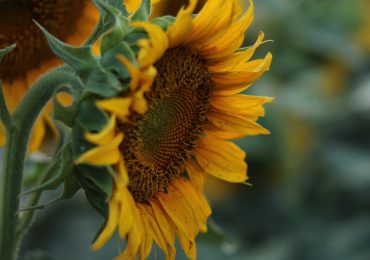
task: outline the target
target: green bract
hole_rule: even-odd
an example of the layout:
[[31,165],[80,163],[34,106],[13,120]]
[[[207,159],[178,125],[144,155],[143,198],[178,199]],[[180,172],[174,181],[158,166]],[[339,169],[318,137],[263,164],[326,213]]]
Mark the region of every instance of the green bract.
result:
[[[108,167],[94,167],[86,165],[74,165],[74,161],[82,154],[94,146],[83,137],[86,132],[98,132],[104,128],[108,121],[108,114],[96,107],[96,101],[121,95],[130,90],[129,84],[131,80],[130,74],[126,67],[118,60],[116,56],[123,56],[133,64],[138,67],[136,59],[138,48],[136,44],[138,39],[147,38],[147,34],[143,30],[130,27],[131,21],[147,21],[150,11],[150,1],[144,1],[136,13],[130,16],[121,1],[115,0],[106,1],[100,0],[94,0],[101,14],[99,22],[94,32],[83,46],[79,47],[69,45],[64,43],[46,31],[42,26],[38,25],[43,32],[53,53],[64,61],[66,69],[72,73],[81,84],[75,85],[63,84],[56,88],[53,98],[54,110],[54,119],[62,122],[70,132],[70,138],[64,142],[63,147],[54,159],[52,166],[48,169],[50,178],[41,184],[25,193],[27,194],[55,188],[60,185],[64,184],[64,189],[61,195],[51,202],[70,197],[80,188],[84,189],[89,201],[103,216],[107,216],[107,201],[112,191],[112,169]],[[56,96],[60,93],[68,93],[72,99],[72,103],[67,106],[61,103]],[[171,19],[167,17],[153,20],[163,28],[167,27]],[[92,50],[98,40],[100,56],[95,55]],[[39,205],[28,209],[40,208],[46,205]],[[12,46],[4,51],[10,51]]]

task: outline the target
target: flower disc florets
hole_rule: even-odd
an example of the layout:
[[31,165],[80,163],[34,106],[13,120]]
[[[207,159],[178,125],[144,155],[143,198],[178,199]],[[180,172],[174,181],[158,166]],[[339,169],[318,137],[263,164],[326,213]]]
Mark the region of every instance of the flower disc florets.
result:
[[209,104],[210,82],[210,75],[203,60],[193,50],[186,48],[175,48],[167,51],[159,61],[154,65],[157,69],[157,75],[150,90],[146,95],[148,102],[148,111],[143,115],[136,113],[131,114],[128,121],[119,124],[120,130],[125,133],[125,139],[120,148],[127,165],[130,181],[129,188],[135,200],[142,203],[146,202],[160,191],[166,191],[171,180],[185,171],[184,162],[194,154],[194,147],[202,131],[202,126],[206,119],[206,114]]

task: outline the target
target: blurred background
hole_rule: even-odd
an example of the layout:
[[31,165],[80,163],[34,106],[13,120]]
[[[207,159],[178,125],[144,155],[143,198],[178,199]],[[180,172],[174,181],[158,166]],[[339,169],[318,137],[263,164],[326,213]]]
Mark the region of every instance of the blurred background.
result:
[[[275,97],[275,102],[266,106],[266,117],[259,122],[272,132],[270,136],[252,137],[236,142],[247,152],[250,181],[254,187],[226,184],[213,179],[208,180],[207,195],[213,209],[210,234],[200,236],[198,240],[198,259],[293,260],[297,259],[318,260],[370,260],[370,48],[370,0],[255,0],[255,20],[246,37],[246,45],[253,44],[260,30],[264,31],[267,39],[271,39],[274,43],[266,43],[260,47],[256,57],[261,57],[269,50],[274,56],[271,68],[247,93]],[[26,236],[22,250],[22,259],[33,260],[48,259],[63,260],[86,259],[98,260],[110,259],[118,254],[115,240],[96,253],[90,251],[90,244],[101,221],[100,216],[89,205],[81,191],[73,199],[55,204],[39,212],[36,221]],[[166,4],[156,9],[156,14],[173,14],[183,1],[168,0]],[[158,250],[154,250],[152,259],[163,259]],[[185,259],[180,249],[178,259]]]

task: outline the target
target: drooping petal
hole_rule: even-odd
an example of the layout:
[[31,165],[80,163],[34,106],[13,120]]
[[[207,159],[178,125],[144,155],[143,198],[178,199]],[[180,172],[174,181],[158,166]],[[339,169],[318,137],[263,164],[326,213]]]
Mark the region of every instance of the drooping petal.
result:
[[246,154],[240,148],[231,142],[222,140],[222,139],[210,136],[208,136],[200,140],[196,149],[196,158],[199,163],[204,170],[209,174],[223,180],[230,182],[234,182],[241,183],[247,180],[246,170],[247,172],[247,166],[244,160]]
[[204,188],[205,175],[206,173],[201,167],[197,161],[193,160],[189,160],[185,162],[185,167],[186,171],[189,176],[191,182],[196,189],[202,192],[203,192]]
[[111,165],[115,164],[119,162],[121,156],[121,152],[119,150],[119,146],[123,139],[123,134],[119,133],[111,142],[104,145],[98,146],[89,150],[84,153],[77,159],[76,163],[79,164],[85,163],[87,164],[99,166],[104,166]]
[[123,119],[129,114],[129,109],[132,102],[132,97],[124,97],[126,98],[121,97],[117,97],[115,98],[111,98],[103,100],[100,100],[96,102],[97,107],[114,114],[117,115],[118,118]]
[[144,29],[148,33],[149,39],[147,40],[142,40],[138,42],[139,46],[141,47],[139,53],[138,57],[138,61],[141,66],[145,68],[150,66],[156,62],[164,53],[168,48],[169,45],[167,36],[160,27],[154,24],[143,22],[132,22],[132,26]]
[[163,193],[159,193],[157,197],[161,205],[167,214],[176,226],[183,232],[184,232],[189,239],[193,239],[195,237],[195,233],[193,228],[191,225],[189,218],[187,218],[187,214],[185,209],[169,196]]
[[106,225],[104,229],[97,239],[94,243],[92,247],[93,250],[97,250],[99,249],[107,242],[114,232],[117,226],[119,215],[119,210],[118,205],[115,200],[114,202],[113,200],[109,202],[109,207],[108,220]]
[[96,133],[86,133],[85,135],[85,139],[92,143],[96,145],[102,145],[106,144],[110,142],[114,139],[115,135],[116,120],[116,116],[114,115],[112,115],[108,123],[105,128],[103,128],[100,132]]
[[272,57],[271,53],[268,53],[265,58],[266,59],[261,59],[255,60],[239,65],[232,70],[227,72],[221,73],[216,73],[212,74],[212,80],[217,83],[224,84],[227,91],[227,85],[240,84],[248,85],[254,82],[267,70],[268,70],[271,63]]
[[248,9],[242,17],[237,21],[232,24],[224,31],[220,31],[203,43],[199,51],[200,54],[208,60],[217,59],[230,55],[239,48],[242,44],[244,40],[244,36],[245,32],[252,22],[254,17],[254,9],[253,2],[251,1]]
[[216,59],[209,61],[208,68],[211,73],[223,72],[229,70],[233,69],[234,67],[238,65],[246,62],[250,60],[254,53],[256,49],[260,46],[262,42],[264,37],[264,33],[260,32],[255,44],[243,51],[238,51],[229,56],[228,56],[223,59],[218,60]]
[[240,95],[226,96],[218,96],[214,95],[211,99],[211,106],[218,110],[238,114],[236,115],[256,116],[261,117],[259,116],[264,116],[264,109],[262,105],[271,102],[274,98],[258,96],[254,96],[239,94]]
[[177,46],[182,42],[183,42],[184,38],[188,36],[189,32],[192,30],[193,26],[193,21],[192,14],[194,10],[197,3],[197,0],[190,0],[188,6],[186,7],[182,7],[179,11],[176,17],[176,21],[167,29],[167,34],[169,42],[169,47],[171,48]]
[[263,134],[269,134],[269,131],[261,126],[253,120],[243,116],[230,113],[211,110],[208,114],[208,120],[217,127],[225,131],[238,134],[242,136],[247,136]]

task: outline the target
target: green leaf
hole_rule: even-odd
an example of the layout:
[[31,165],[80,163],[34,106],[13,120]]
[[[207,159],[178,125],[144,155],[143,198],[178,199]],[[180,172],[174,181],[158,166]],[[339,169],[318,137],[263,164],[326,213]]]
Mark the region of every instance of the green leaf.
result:
[[67,144],[63,149],[61,153],[57,157],[55,163],[52,163],[50,169],[49,167],[48,172],[44,175],[53,176],[45,182],[38,186],[32,189],[21,194],[24,195],[40,191],[49,190],[53,190],[60,186],[64,182],[63,192],[57,197],[45,203],[30,207],[22,209],[21,211],[41,209],[45,208],[45,207],[58,201],[70,198],[81,188],[74,172],[74,164],[72,150],[70,144]]
[[64,43],[49,33],[49,32],[36,22],[35,22],[44,34],[47,40],[52,51],[61,59],[67,64],[71,66],[77,73],[82,79],[87,78],[97,64],[97,59],[93,55],[91,50],[91,46],[87,45],[79,47],[72,46]]
[[0,49],[0,63],[2,59],[2,58],[9,53],[15,49],[16,45],[14,43],[13,45]]
[[52,190],[57,188],[63,182],[67,179],[68,175],[70,175],[73,171],[74,164],[73,159],[72,149],[70,144],[66,144],[61,153],[56,157],[55,161],[51,163],[50,167],[46,170],[49,171],[45,174],[52,177],[45,182],[38,186],[34,188],[22,193],[21,195],[25,195],[39,191],[44,190]]

